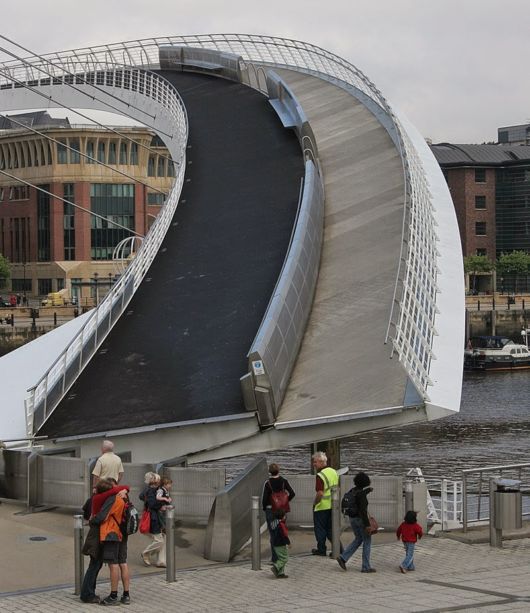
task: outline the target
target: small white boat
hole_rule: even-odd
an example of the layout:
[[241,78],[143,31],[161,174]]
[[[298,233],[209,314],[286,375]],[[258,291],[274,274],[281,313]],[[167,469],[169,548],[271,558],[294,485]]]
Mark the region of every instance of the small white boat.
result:
[[480,336],[471,338],[465,351],[464,360],[464,368],[467,370],[479,370],[483,371],[496,370],[505,370],[530,369],[530,351],[526,345],[514,343],[511,339],[500,336]]

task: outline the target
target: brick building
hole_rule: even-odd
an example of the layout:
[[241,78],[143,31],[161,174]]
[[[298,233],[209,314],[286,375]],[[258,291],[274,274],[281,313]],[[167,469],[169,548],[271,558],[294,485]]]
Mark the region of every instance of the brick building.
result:
[[[157,215],[164,200],[164,193],[168,192],[174,179],[174,165],[169,161],[167,151],[157,136],[145,127],[118,127],[119,135],[95,126],[75,126],[65,120],[52,119],[45,111],[13,116],[17,122],[29,125],[58,142],[54,142],[25,129],[5,118],[0,125],[0,168],[15,178],[0,174],[0,251],[11,263],[10,291],[38,297],[67,287],[80,301],[94,295],[99,281],[100,290],[110,286],[116,272],[112,257],[116,244],[132,235],[130,229],[143,236]],[[22,183],[18,178],[46,190],[51,195]],[[59,200],[54,195],[80,206],[83,210]],[[81,152],[100,162],[107,164],[109,168],[84,157]],[[114,168],[127,175],[118,174]]]

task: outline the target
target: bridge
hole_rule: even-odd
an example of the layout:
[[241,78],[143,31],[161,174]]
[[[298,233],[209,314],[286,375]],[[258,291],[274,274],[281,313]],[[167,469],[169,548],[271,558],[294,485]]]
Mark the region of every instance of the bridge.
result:
[[354,435],[363,431],[443,417],[459,410],[464,338],[464,285],[459,235],[453,205],[442,174],[426,143],[406,118],[399,115],[367,76],[343,59],[313,45],[284,39],[244,35],[210,35],[143,40],[32,57],[0,65],[0,106],[4,111],[39,108],[45,95],[50,105],[104,110],[121,103],[128,114],[152,128],[166,144],[176,168],[175,182],[163,209],[131,264],[98,308],[0,360],[0,377],[9,397],[0,411],[0,439],[57,448],[78,445],[83,456],[95,453],[102,436],[113,436],[141,462],[184,454],[193,462]]

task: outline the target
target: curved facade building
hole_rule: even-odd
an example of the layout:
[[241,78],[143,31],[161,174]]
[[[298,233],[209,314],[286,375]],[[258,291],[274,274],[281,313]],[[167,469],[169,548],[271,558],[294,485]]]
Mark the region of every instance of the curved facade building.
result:
[[[459,411],[464,329],[464,285],[459,234],[454,209],[443,175],[423,138],[405,118],[398,115],[374,84],[352,64],[322,49],[292,40],[242,35],[215,35],[148,40],[54,54],[54,67],[38,59],[29,66],[9,66],[11,77],[31,88],[15,87],[2,80],[1,107],[16,109],[35,107],[35,88],[51,97],[53,105],[88,106],[82,94],[99,85],[91,106],[101,109],[123,98],[130,113],[158,134],[176,162],[176,178],[169,197],[132,264],[97,310],[83,322],[44,373],[36,373],[26,402],[25,434],[44,436],[55,445],[78,441],[86,455],[93,452],[102,436],[124,437],[136,460],[189,455],[196,461],[352,435],[361,431],[441,417]],[[52,81],[38,73],[43,68],[54,73]]]

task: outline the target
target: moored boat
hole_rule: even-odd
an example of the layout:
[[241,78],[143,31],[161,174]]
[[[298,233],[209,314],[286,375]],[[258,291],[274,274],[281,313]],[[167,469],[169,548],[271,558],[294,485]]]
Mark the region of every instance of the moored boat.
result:
[[499,370],[530,369],[530,351],[526,345],[514,343],[510,338],[499,336],[481,336],[471,338],[465,351],[464,360],[464,366],[465,370],[482,370],[480,371]]

